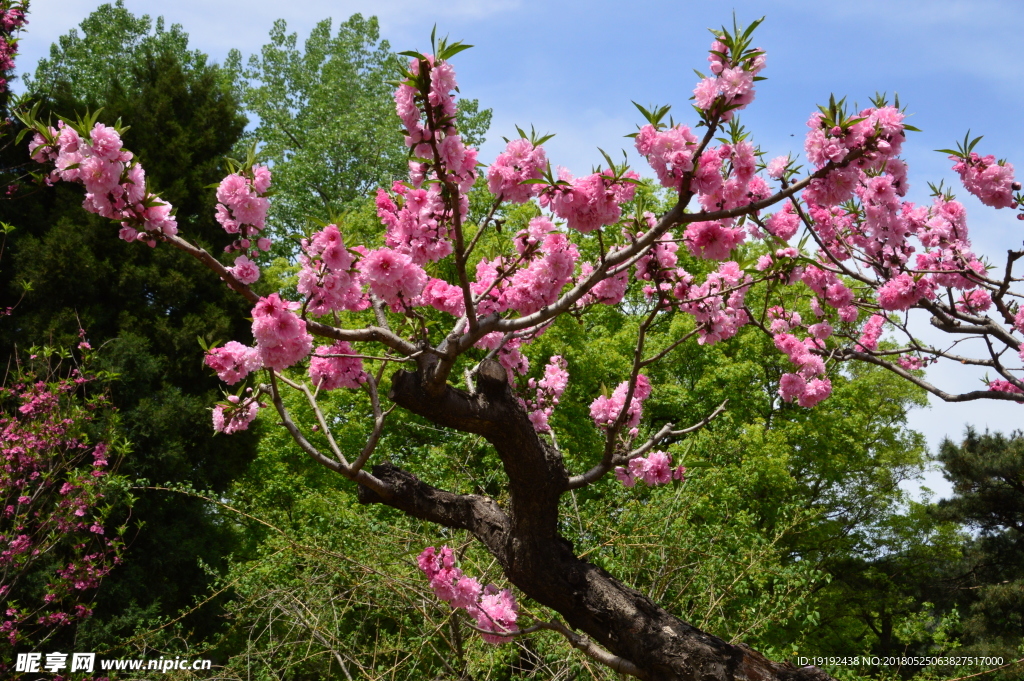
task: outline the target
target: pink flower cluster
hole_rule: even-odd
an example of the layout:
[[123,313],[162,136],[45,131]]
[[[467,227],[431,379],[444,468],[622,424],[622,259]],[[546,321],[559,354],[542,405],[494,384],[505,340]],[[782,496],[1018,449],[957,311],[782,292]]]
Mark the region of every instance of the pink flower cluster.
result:
[[736,262],[730,261],[719,264],[718,270],[709,274],[701,286],[692,285],[687,279],[681,279],[674,289],[674,295],[679,300],[678,309],[693,315],[698,325],[698,343],[711,345],[734,336],[740,328],[749,322],[749,317],[744,309],[746,293],[748,289],[749,276],[745,275]]
[[990,391],[1003,392],[1013,394],[1024,394],[1024,390],[1008,381],[1000,379],[1001,380],[993,380],[989,382],[988,387]]
[[646,457],[638,457],[630,460],[626,467],[618,466],[615,470],[616,477],[625,487],[633,487],[638,479],[650,486],[665,484],[673,480],[685,481],[686,466],[680,466],[673,468],[671,455],[663,451],[654,451]]
[[567,386],[569,375],[567,371],[567,361],[559,355],[551,357],[545,368],[544,376],[538,381],[531,378],[528,383],[529,388],[535,391],[535,397],[526,403],[530,420],[537,432],[550,432],[549,420]]
[[477,264],[476,280],[469,286],[475,297],[480,298],[479,311],[484,314],[513,310],[525,316],[554,303],[564,286],[571,280],[579,254],[575,245],[544,216],[532,218],[527,228],[516,235],[513,241],[519,256],[515,261],[500,257],[492,261],[483,259]]
[[732,227],[734,221],[730,218],[716,221],[695,222],[688,225],[684,233],[684,239],[689,250],[695,257],[706,259],[725,260],[735,248],[744,241],[746,235],[744,230]]
[[885,310],[907,310],[923,298],[933,299],[935,297],[933,280],[926,277],[915,278],[914,275],[905,272],[890,279],[880,286],[877,291],[878,304]]
[[483,588],[477,579],[465,576],[459,568],[455,567],[454,552],[445,545],[439,552],[433,547],[428,547],[417,558],[419,568],[427,578],[436,596],[454,607],[466,610],[476,621],[477,628],[489,632],[481,634],[484,641],[493,644],[504,643],[513,640],[511,635],[517,632],[518,607],[511,591],[507,589],[499,590],[491,584]]
[[436,261],[449,255],[453,251],[449,235],[451,218],[442,199],[440,185],[434,183],[425,188],[411,188],[400,182],[395,182],[392,189],[394,193],[393,197],[382,189],[378,189],[376,202],[378,217],[386,228],[386,244],[400,253],[410,256],[415,264],[422,265],[429,261]]
[[86,190],[83,209],[121,223],[119,237],[129,242],[138,240],[154,246],[161,237],[177,235],[177,224],[170,205],[146,190],[144,170],[129,151],[123,150],[120,135],[115,129],[97,122],[85,138],[61,120],[57,127],[35,133],[29,145],[30,156],[39,163],[53,162],[54,168],[46,179],[49,184],[59,180],[82,183]]
[[700,162],[691,184],[691,190],[696,191],[702,207],[707,211],[726,210],[736,208],[771,196],[771,189],[762,177],[756,174],[757,166],[757,159],[754,146],[748,141],[741,141],[735,144],[724,144],[706,149],[700,158]]
[[862,332],[857,344],[856,349],[860,351],[873,351],[878,349],[878,343],[884,328],[886,317],[882,315],[875,314],[870,317],[863,328]]
[[334,390],[342,387],[349,388],[357,388],[367,380],[367,376],[363,369],[362,359],[355,354],[350,344],[344,341],[336,341],[332,346],[319,346],[310,361],[309,374],[314,385],[320,390]]
[[539,193],[541,184],[523,184],[524,181],[541,179],[547,166],[546,154],[542,147],[533,145],[529,139],[519,138],[508,142],[505,151],[500,154],[489,168],[487,174],[489,191],[493,194],[513,203],[524,203]]
[[639,175],[631,170],[617,177],[614,171],[609,169],[580,178],[574,179],[571,173],[564,168],[559,168],[559,181],[566,183],[544,187],[540,195],[540,205],[549,208],[557,216],[567,221],[569,227],[585,234],[606,225],[616,224],[621,217],[621,204],[631,200],[635,196],[636,187],[634,182],[639,180]]
[[222,180],[217,190],[216,220],[230,234],[236,234],[240,236],[225,248],[226,252],[241,251],[230,271],[243,284],[251,284],[259,278],[259,268],[249,259],[258,257],[261,251],[266,252],[270,247],[270,239],[257,236],[264,228],[269,205],[266,195],[271,183],[271,172],[265,165],[255,165],[245,174],[231,173]]
[[988,290],[981,288],[974,289],[963,293],[955,305],[955,309],[963,314],[972,315],[979,315],[990,309],[992,305],[992,300]]
[[1015,207],[1013,192],[1020,190],[1020,184],[1015,182],[1013,165],[1007,162],[999,163],[993,155],[981,156],[974,151],[965,158],[950,155],[950,159],[957,161],[952,169],[959,174],[964,187],[984,204],[998,209],[1002,208]]
[[785,401],[791,402],[795,399],[801,407],[813,407],[831,394],[832,387],[829,379],[825,377],[826,370],[824,362],[821,357],[811,351],[825,348],[822,340],[813,336],[801,341],[791,334],[783,333],[774,335],[774,343],[779,350],[788,356],[791,362],[798,367],[797,372],[784,374],[780,381],[779,393]]
[[719,115],[722,121],[727,121],[731,119],[735,110],[744,109],[754,98],[754,78],[767,64],[764,50],[757,49],[745,55],[731,54],[728,46],[717,38],[712,44],[708,59],[712,76],[703,78],[694,89],[694,97],[696,106],[712,115]]
[[280,298],[279,294],[275,293],[259,300],[252,311],[253,319],[252,330],[263,366],[280,371],[294,364],[309,354],[312,346],[312,337],[306,330],[306,323],[292,311],[299,308],[299,304],[286,302]]
[[791,202],[787,202],[780,210],[768,217],[765,223],[765,227],[769,233],[781,240],[787,241],[795,235],[799,228],[801,223],[799,215]]
[[637,374],[632,396],[627,407],[626,399],[630,389],[630,381],[625,381],[619,384],[609,398],[603,395],[596,398],[590,405],[590,415],[595,424],[602,429],[612,426],[624,411],[623,426],[629,429],[630,435],[635,437],[642,416],[643,402],[650,396],[652,388],[648,378],[642,374]]
[[[616,305],[622,300],[628,288],[629,280],[629,270],[625,266],[617,270],[613,268],[610,274],[596,283],[580,300],[580,305],[587,305],[597,303],[608,305]],[[585,262],[580,266],[580,279],[585,279],[593,273],[595,268],[592,264]]]
[[782,306],[773,306],[767,310],[769,324],[768,329],[773,334],[785,333],[800,326],[802,322],[802,318],[799,312],[795,312],[787,313]]
[[[680,280],[690,276],[683,268],[676,269],[678,246],[672,238],[672,234],[666,234],[659,238],[648,252],[637,261],[635,268],[635,276],[637,280],[651,282],[655,286],[647,286],[644,290],[645,295],[649,300],[659,293],[663,295],[671,294],[675,284]],[[648,225],[654,221],[653,215],[650,215]],[[644,235],[638,234],[638,239]]]
[[805,150],[808,160],[819,169],[830,163],[843,163],[849,154],[857,151],[861,155],[846,166],[833,169],[823,178],[813,179],[802,195],[810,206],[835,206],[851,198],[860,183],[868,179],[867,173],[886,173],[876,177],[887,177],[894,193],[902,197],[906,191],[906,166],[896,158],[900,152],[905,136],[903,122],[904,114],[893,106],[864,109],[858,113],[853,124],[834,125],[820,112],[813,113],[806,124],[810,129],[805,140]]
[[791,160],[789,156],[779,156],[774,158],[767,164],[766,169],[767,173],[772,179],[779,180],[783,178]]
[[465,302],[463,290],[458,286],[453,285],[441,279],[430,278],[420,294],[420,302],[424,305],[432,307],[456,317],[462,317],[465,313]]
[[260,406],[255,397],[250,396],[243,399],[236,395],[228,395],[226,404],[219,404],[214,407],[212,416],[214,431],[224,433],[228,435],[247,429],[249,425],[256,417]]
[[[463,195],[469,191],[476,177],[477,150],[464,144],[455,127],[456,107],[452,92],[457,90],[454,69],[448,61],[435,62],[432,55],[423,55],[410,61],[408,79],[401,83],[395,93],[396,110],[405,128],[406,143],[413,151],[413,159],[410,163],[410,177],[413,187],[419,188],[428,178],[445,182],[452,181]],[[466,205],[459,207],[464,214]]]
[[840,318],[844,321],[850,322],[855,321],[858,315],[857,310],[852,304],[854,300],[854,292],[842,282],[834,272],[830,269],[810,265],[805,268],[800,276],[802,280],[816,295],[812,302],[812,309],[819,317],[824,314],[821,307],[823,303],[839,311]]
[[356,266],[364,281],[369,284],[371,293],[387,303],[393,311],[398,312],[418,304],[418,297],[423,290],[429,278],[425,271],[413,261],[412,257],[398,251],[386,247],[367,252]]
[[346,247],[338,227],[332,224],[313,234],[311,239],[302,241],[303,254],[299,256],[300,267],[297,290],[307,297],[307,312],[319,316],[329,312],[342,310],[359,311],[367,308],[370,302],[363,292],[361,276],[354,267],[354,258]]
[[229,385],[233,385],[245,378],[248,374],[261,368],[262,364],[259,351],[255,348],[244,345],[236,341],[229,341],[225,345],[209,350],[205,357],[205,363],[217,373],[218,377]]
[[647,159],[663,187],[678,188],[685,174],[693,170],[693,155],[696,150],[698,139],[687,126],[681,124],[663,131],[659,130],[649,123],[641,128],[635,139],[635,146],[638,152]]

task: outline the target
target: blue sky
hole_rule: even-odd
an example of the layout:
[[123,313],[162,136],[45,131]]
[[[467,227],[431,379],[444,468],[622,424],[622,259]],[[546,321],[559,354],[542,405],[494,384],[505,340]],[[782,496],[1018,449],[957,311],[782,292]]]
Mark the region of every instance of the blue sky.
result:
[[[128,10],[182,24],[197,47],[219,61],[234,47],[249,55],[263,44],[274,20],[283,17],[302,36],[325,16],[342,21],[354,12],[379,16],[383,35],[395,49],[426,49],[433,24],[440,33],[476,46],[455,60],[462,92],[494,110],[494,121],[481,160],[490,161],[500,149],[500,136],[513,136],[515,124],[558,134],[547,146],[549,159],[581,175],[601,160],[597,147],[612,151],[629,146],[625,138],[641,119],[631,103],[672,105],[677,120],[689,121],[687,101],[697,80],[692,69],[705,70],[710,28],[731,22],[733,10],[741,23],[766,16],[754,42],[768,51],[767,80],[759,84],[757,99],[741,116],[769,156],[801,151],[807,116],[832,93],[864,105],[876,91],[897,92],[922,133],[912,135],[903,151],[911,169],[911,199],[925,201],[928,181],[955,180],[948,161],[933,149],[951,146],[968,131],[986,136],[978,150],[1011,160],[1024,177],[1024,89],[1019,84],[1024,52],[1019,34],[1019,0],[859,0],[855,2],[788,0],[725,3],[669,2],[599,2],[512,0],[421,2],[409,0],[310,0],[292,5],[256,0],[227,2],[223,0],[125,0]],[[1022,406],[987,403],[937,405],[914,414],[913,423],[934,445],[946,435],[957,439],[966,423],[1007,431],[1022,425]],[[30,69],[58,37],[77,25],[97,4],[83,0],[34,0],[19,64]],[[993,212],[959,191],[968,207],[976,250],[994,257],[1021,244],[1024,226],[1006,211]],[[958,366],[931,369],[931,379],[950,389],[972,389],[979,376]],[[944,491],[942,478],[932,474],[926,484]]]

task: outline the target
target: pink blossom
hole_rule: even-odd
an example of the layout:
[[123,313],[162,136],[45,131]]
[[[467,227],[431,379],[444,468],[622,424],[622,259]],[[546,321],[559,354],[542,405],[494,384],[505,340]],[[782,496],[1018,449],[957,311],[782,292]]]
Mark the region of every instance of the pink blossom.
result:
[[344,341],[337,341],[331,346],[319,346],[310,361],[309,373],[312,383],[321,390],[334,390],[341,387],[350,388],[357,388],[367,380],[363,367],[361,358],[353,356],[354,352],[349,343]]
[[1013,206],[1014,169],[1012,164],[1006,162],[999,164],[993,155],[982,157],[973,151],[966,160],[953,156],[949,157],[958,162],[952,167],[959,174],[966,189],[981,200],[983,204],[999,209]]
[[822,379],[815,379],[808,381],[803,391],[798,397],[798,405],[809,408],[816,405],[828,397],[831,393],[832,388],[831,383],[826,377]]
[[241,283],[247,285],[251,284],[258,280],[260,275],[260,271],[257,265],[251,261],[244,255],[240,255],[235,260],[235,265],[227,270]]
[[[566,219],[570,228],[586,233],[605,225],[617,223],[621,216],[621,204],[632,199],[635,193],[635,185],[628,181],[615,180],[611,169],[581,178],[575,179],[563,168],[560,172],[560,178],[570,183],[569,187],[556,186],[545,189],[540,197],[541,204],[551,209],[554,214],[561,218]],[[640,176],[630,170],[624,177],[625,180],[637,180]]]
[[243,401],[236,395],[228,395],[229,405],[220,404],[214,407],[213,414],[213,424],[215,432],[222,432],[229,435],[239,431],[248,429],[249,424],[256,418],[259,407],[258,402],[253,398],[248,398]]
[[481,634],[483,640],[494,645],[511,641],[512,637],[500,635],[514,633],[518,631],[516,624],[518,613],[517,605],[513,595],[508,589],[504,589],[499,592],[493,587],[489,586],[481,597],[477,609],[470,614],[475,614],[478,628],[493,632],[492,634]]
[[465,303],[463,290],[458,286],[453,285],[441,279],[429,279],[422,291],[420,297],[421,303],[460,318],[465,312]]
[[999,379],[1001,380],[993,380],[989,382],[988,387],[990,391],[1003,392],[1013,394],[1024,394],[1024,390],[1011,383],[1008,381]]
[[785,401],[790,402],[801,397],[805,392],[807,388],[807,380],[798,374],[788,373],[781,377],[780,384],[778,392]]
[[271,182],[271,172],[267,166],[259,164],[252,166],[253,178],[253,186],[256,192],[261,195],[265,194],[269,189]]
[[292,312],[292,305],[280,299],[279,294],[275,293],[258,301],[252,312],[253,318],[252,329],[263,365],[276,370],[282,370],[290,366],[309,354],[312,346],[312,336],[306,332],[306,323]]
[[575,264],[579,256],[577,248],[567,238],[565,234],[554,231],[554,225],[546,218],[542,216],[531,219],[531,230],[535,229],[544,235],[539,248],[526,267],[516,270],[503,292],[501,305],[508,309],[512,309],[524,316],[530,314],[556,302],[562,289],[571,279]]
[[551,356],[545,368],[544,376],[538,382],[531,378],[528,384],[530,388],[536,390],[535,397],[526,404],[531,422],[537,432],[550,432],[550,427],[548,421],[566,388],[569,377],[566,360],[560,356]]
[[877,293],[879,306],[887,310],[907,310],[927,295],[923,285],[925,280],[915,281],[914,277],[907,273],[903,273],[886,282],[879,288]]
[[767,166],[767,174],[773,179],[778,180],[783,177],[787,166],[790,160],[788,156],[779,156],[770,161]]
[[320,231],[313,234],[305,251],[312,257],[319,255],[328,269],[335,271],[347,271],[351,269],[354,260],[345,245],[340,231],[336,225],[330,224]]
[[841,321],[848,323],[855,322],[859,316],[859,309],[852,305],[839,307],[838,311]]
[[640,457],[633,459],[629,462],[629,475],[635,479],[642,479],[647,485],[651,486],[668,483],[673,479],[673,474],[671,457],[668,453],[661,451],[654,451],[646,457]]
[[720,93],[719,82],[714,78],[705,78],[698,83],[693,92],[696,106],[701,109],[705,110],[709,110],[712,106]]
[[[593,401],[590,408],[590,414],[592,419],[598,427],[604,428],[612,425],[623,411],[629,387],[629,381],[624,381],[617,386],[611,397],[600,396]],[[642,415],[642,405],[651,392],[651,384],[645,375],[638,374],[631,401],[626,413],[624,424],[627,428],[633,428],[638,425]]]
[[546,155],[542,147],[535,147],[528,139],[519,138],[509,141],[505,150],[498,156],[487,172],[489,190],[493,194],[513,203],[523,203],[539,193],[541,184],[523,184],[524,181],[540,179],[547,164]]
[[119,135],[114,129],[97,122],[90,134],[90,150],[96,157],[110,161],[119,161],[121,152],[122,143]]
[[436,596],[456,608],[464,609],[476,619],[477,627],[489,633],[481,635],[487,643],[498,644],[511,640],[508,635],[517,631],[518,607],[510,590],[499,590],[492,585],[482,588],[478,580],[464,575],[454,563],[454,555],[451,549],[445,545],[439,553],[434,547],[428,547],[416,558],[419,568],[427,578]]
[[369,285],[372,293],[382,299],[394,309],[400,309],[403,302],[410,306],[426,285],[428,277],[422,268],[415,264],[409,256],[388,248],[382,248],[369,252],[360,260],[357,267]]
[[988,291],[982,288],[977,288],[963,293],[955,306],[958,311],[962,313],[974,315],[982,313],[991,308],[992,304],[992,300]]
[[769,216],[765,223],[765,227],[771,234],[784,241],[787,241],[795,235],[799,228],[801,223],[800,218],[791,202],[787,202],[779,211]]
[[646,157],[662,185],[666,187],[678,187],[685,173],[693,170],[693,155],[697,146],[698,139],[686,125],[679,125],[664,131],[658,131],[651,125],[645,125],[640,130],[634,143],[639,153]]
[[881,335],[886,319],[884,316],[875,314],[871,316],[863,328],[861,336],[858,341],[857,349],[862,351],[869,350],[877,350],[878,346],[878,341]]
[[825,340],[833,335],[833,327],[827,322],[819,322],[821,323],[814,324],[808,327],[808,331],[816,338],[821,340]]
[[701,222],[694,222],[687,226],[684,236],[688,249],[694,256],[706,259],[722,260],[730,256],[731,251],[745,240],[745,232],[741,229],[731,227],[732,219],[719,221]]
[[912,370],[918,370],[924,367],[925,363],[923,359],[917,356],[911,356],[903,355],[896,360],[900,367],[909,371]]
[[260,368],[261,364],[259,353],[255,348],[249,347],[235,341],[229,341],[225,345],[208,351],[205,358],[205,363],[217,372],[219,378],[230,385],[235,384],[251,372]]

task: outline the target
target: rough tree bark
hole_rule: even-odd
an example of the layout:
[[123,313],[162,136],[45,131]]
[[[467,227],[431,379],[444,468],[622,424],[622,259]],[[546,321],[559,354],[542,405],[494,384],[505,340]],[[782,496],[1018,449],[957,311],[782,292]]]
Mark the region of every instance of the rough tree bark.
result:
[[424,379],[433,375],[432,355],[424,354],[416,372],[400,371],[394,375],[389,398],[400,406],[443,427],[483,436],[496,449],[509,480],[509,500],[505,509],[485,496],[453,494],[426,484],[407,471],[386,462],[373,467],[372,475],[388,492],[386,497],[362,485],[358,490],[361,503],[384,503],[415,517],[472,533],[500,563],[507,578],[530,598],[559,612],[570,626],[586,634],[612,654],[606,663],[620,671],[651,681],[826,681],[833,678],[816,667],[797,668],[769,660],[745,645],[732,645],[681,621],[641,593],[619,582],[604,570],[576,556],[571,544],[557,533],[559,497],[568,489],[569,477],[559,452],[540,438],[506,382],[505,371],[496,361],[484,361],[477,379],[477,390],[474,394]]

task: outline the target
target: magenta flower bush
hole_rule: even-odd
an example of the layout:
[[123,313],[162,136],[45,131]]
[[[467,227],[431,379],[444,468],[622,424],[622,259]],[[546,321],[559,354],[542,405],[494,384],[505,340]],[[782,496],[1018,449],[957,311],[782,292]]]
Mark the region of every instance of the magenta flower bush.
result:
[[[111,507],[110,448],[107,442],[93,440],[88,433],[90,423],[100,427],[110,408],[102,392],[94,392],[95,380],[76,368],[61,377],[59,367],[48,375],[38,376],[22,371],[0,387],[0,593],[0,648],[9,652],[15,647],[38,646],[61,629],[91,616],[91,596],[106,574],[120,561],[121,539],[106,526]],[[14,658],[5,653],[0,661],[0,670]],[[87,342],[80,344],[88,352]]]

